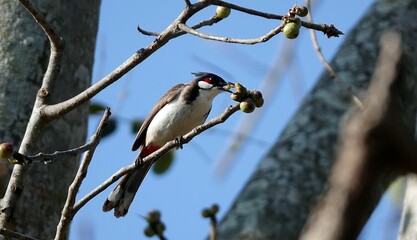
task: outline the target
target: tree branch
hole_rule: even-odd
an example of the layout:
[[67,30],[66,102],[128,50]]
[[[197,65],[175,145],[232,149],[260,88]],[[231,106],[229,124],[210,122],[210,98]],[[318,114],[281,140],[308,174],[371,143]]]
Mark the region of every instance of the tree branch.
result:
[[31,4],[29,0],[19,0],[20,2],[32,16],[36,22],[42,29],[48,38],[50,43],[50,57],[48,62],[48,66],[43,78],[42,85],[38,93],[35,105],[35,107],[39,107],[46,104],[49,95],[52,82],[57,79],[62,61],[63,54],[65,46],[65,43],[62,37],[59,36],[52,26],[52,25],[47,22],[42,14]]
[[249,39],[240,39],[225,37],[219,37],[206,34],[197,31],[191,28],[184,24],[180,23],[178,26],[180,29],[191,34],[204,39],[218,41],[230,43],[247,44],[255,44],[265,42],[272,38],[274,36],[281,32],[285,25],[285,23],[282,23],[277,27],[273,29],[269,32],[263,36],[257,38]]
[[89,100],[104,89],[119,79],[125,74],[138,65],[176,36],[175,34],[178,24],[182,22],[185,22],[196,13],[210,4],[206,1],[205,1],[195,3],[183,10],[179,16],[161,33],[158,36],[151,44],[146,47],[139,50],[118,67],[106,76],[79,94],[65,101],[52,105],[46,106],[40,111],[46,120],[50,121],[59,117],[71,111]]
[[101,120],[94,135],[91,137],[90,142],[92,144],[92,148],[87,151],[84,156],[79,167],[73,182],[68,189],[68,193],[66,202],[62,211],[61,218],[57,227],[57,231],[55,236],[55,240],[66,239],[69,229],[69,225],[77,211],[74,211],[74,207],[75,199],[83,180],[86,177],[88,168],[94,154],[96,148],[101,138],[102,133],[107,123],[107,121],[111,114],[110,110],[107,108],[105,111]]
[[[52,27],[32,4],[27,0],[20,0],[20,2],[32,16],[48,37],[50,44],[50,52],[48,66],[43,78],[41,87],[38,92],[32,113],[20,146],[19,152],[26,155],[30,150],[30,144],[36,142],[39,138],[45,122],[40,113],[39,115],[40,108],[44,106],[49,95],[51,84],[58,76],[61,64],[64,47],[64,42]],[[12,216],[21,196],[22,191],[27,170],[27,166],[15,165],[4,196],[1,200],[0,204],[2,210],[0,214],[0,226],[5,227],[9,227]]]
[[[338,81],[343,84],[352,95],[352,100],[362,111],[364,107],[363,104],[358,96],[353,89],[351,85],[342,78],[336,72],[331,65],[326,59],[322,53],[321,48],[318,42],[315,30],[310,28],[309,33],[310,31],[310,37],[314,48],[320,61],[322,62],[325,68],[332,78],[336,79]],[[308,12],[310,13],[306,16],[309,23],[313,22],[311,11]],[[307,0],[307,8],[311,10],[311,7],[310,0]]]
[[[73,210],[74,214],[82,208],[85,204],[123,176],[132,171],[136,168],[134,163],[122,168],[115,173],[101,184],[81,199],[74,205]],[[191,141],[194,137],[210,128],[215,126],[226,121],[233,113],[237,112],[240,108],[238,103],[233,106],[231,106],[225,110],[222,114],[215,118],[202,125],[198,126],[188,133],[184,135],[182,140],[182,144],[186,144]],[[174,148],[178,146],[176,139],[167,143],[161,148],[157,151],[148,156],[143,159],[144,162],[150,161],[152,162],[158,159],[163,155]]]

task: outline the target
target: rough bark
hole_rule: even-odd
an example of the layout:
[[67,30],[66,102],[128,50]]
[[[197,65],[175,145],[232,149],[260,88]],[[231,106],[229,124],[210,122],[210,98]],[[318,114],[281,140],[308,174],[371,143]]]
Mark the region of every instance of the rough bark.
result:
[[[328,74],[324,73],[310,93],[305,99],[297,112],[289,123],[276,143],[261,161],[258,167],[241,192],[229,211],[219,225],[218,230],[219,239],[297,239],[305,223],[311,208],[320,195],[327,188],[326,184],[332,162],[336,154],[336,147],[339,125],[344,113],[350,108],[351,96],[343,85],[331,79]],[[352,85],[355,91],[361,92],[367,88],[375,67],[379,47],[378,43],[383,31],[391,27],[400,27],[414,21],[417,7],[417,0],[405,1],[380,1],[374,4],[346,38],[344,43],[331,63],[338,74]],[[416,54],[412,55],[416,43],[413,34],[405,35],[403,48],[408,55],[409,62],[402,70],[402,74],[411,78],[417,76],[413,66],[417,65]],[[415,121],[415,95],[405,108],[411,121]]]
[[[44,33],[25,9],[16,1],[0,0],[0,101],[0,141],[12,142],[17,147],[20,143],[33,106],[34,101],[47,65],[49,54],[49,43]],[[100,1],[83,1],[79,0],[69,1],[38,0],[32,2],[63,37],[66,43],[65,55],[59,78],[50,95],[51,103],[55,103],[66,99],[85,89],[90,84],[93,62]],[[19,212],[15,213],[12,220],[16,225],[16,230],[40,239],[52,239],[54,235],[70,181],[73,177],[78,164],[77,158],[67,158],[51,165],[30,165],[28,171],[28,175],[19,208]],[[87,123],[87,105],[82,107],[47,125],[39,141],[30,145],[30,153],[45,152],[52,152],[56,150],[62,150],[81,145],[85,142]]]

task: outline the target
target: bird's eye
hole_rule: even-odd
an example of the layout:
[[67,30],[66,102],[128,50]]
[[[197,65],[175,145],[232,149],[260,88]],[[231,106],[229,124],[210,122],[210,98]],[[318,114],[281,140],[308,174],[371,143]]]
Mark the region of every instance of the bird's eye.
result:
[[207,77],[202,80],[205,81],[207,83],[211,84],[212,82],[212,78],[211,77]]

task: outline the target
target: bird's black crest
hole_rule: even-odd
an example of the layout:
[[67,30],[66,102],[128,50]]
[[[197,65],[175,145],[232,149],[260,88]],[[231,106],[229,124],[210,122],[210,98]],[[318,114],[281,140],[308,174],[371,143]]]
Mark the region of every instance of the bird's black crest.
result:
[[203,72],[193,72],[192,74],[197,77],[201,77],[206,75],[210,75],[213,73]]

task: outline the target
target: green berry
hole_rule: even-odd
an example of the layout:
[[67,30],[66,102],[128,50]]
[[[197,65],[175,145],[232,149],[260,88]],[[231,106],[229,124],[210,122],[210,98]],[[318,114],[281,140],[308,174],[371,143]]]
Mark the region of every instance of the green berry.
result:
[[154,223],[160,221],[161,214],[159,210],[153,210],[149,212],[146,219],[147,219],[148,223]]
[[202,210],[202,216],[205,218],[207,218],[211,216],[212,215],[210,210],[206,208]]
[[211,208],[212,215],[213,214],[217,214],[219,210],[219,205],[217,204],[213,204]]
[[296,39],[299,34],[300,26],[296,25],[298,24],[294,22],[290,22],[286,24],[283,29],[283,32],[286,38],[287,37],[289,39]]
[[252,99],[249,98],[244,101],[240,103],[240,108],[243,112],[248,113],[250,113],[254,111],[255,109],[255,104]]
[[150,237],[154,236],[155,234],[154,230],[149,226],[147,226],[144,230],[144,232],[145,236]]
[[262,107],[264,103],[264,99],[262,97],[261,99],[255,100],[254,99],[255,105],[258,109],[259,108]]
[[251,98],[252,98],[254,102],[256,107],[259,108],[263,106],[264,102],[264,100],[261,92],[257,90],[253,90],[255,91],[251,92]]
[[156,228],[156,234],[160,235],[164,233],[162,232],[164,232],[166,228],[164,224],[162,223],[158,223],[160,224],[157,224],[155,228]]
[[246,95],[238,92],[233,93],[231,94],[231,98],[235,101],[240,102],[246,97]]
[[308,8],[305,6],[299,6],[301,7],[297,7],[296,12],[297,15],[303,17],[307,16],[308,12]]
[[231,11],[231,9],[226,7],[220,6],[219,5],[216,9],[216,14],[214,15],[218,18],[222,19],[226,18],[230,15]]
[[14,151],[13,149],[13,145],[9,143],[3,143],[1,144],[0,145],[0,158],[3,159],[11,159]]
[[300,28],[301,26],[301,20],[297,17],[296,17],[291,21],[297,24],[296,25]]
[[238,83],[235,83],[235,88],[238,93],[245,93],[246,95],[247,91],[247,88],[242,85]]

